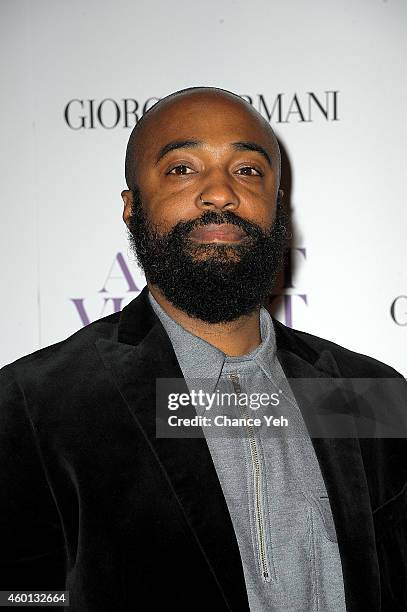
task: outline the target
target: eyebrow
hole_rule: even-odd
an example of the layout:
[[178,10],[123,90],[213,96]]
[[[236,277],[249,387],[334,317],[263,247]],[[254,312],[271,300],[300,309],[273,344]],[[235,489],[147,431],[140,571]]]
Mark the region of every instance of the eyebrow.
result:
[[195,148],[203,145],[203,141],[193,140],[180,140],[176,141],[173,141],[165,145],[160,149],[156,160],[156,164],[166,155],[170,152],[177,149],[191,148]]
[[[179,140],[168,143],[159,150],[156,161],[156,165],[165,155],[174,150],[181,149],[195,148],[202,147],[204,143],[198,140],[189,139],[187,140]],[[245,150],[258,152],[264,157],[270,166],[272,166],[272,159],[270,155],[264,147],[254,142],[248,141],[239,141],[231,144],[232,148],[238,151],[245,151]]]
[[264,147],[254,142],[248,141],[242,141],[238,142],[232,143],[232,146],[235,150],[242,151],[246,150],[253,151],[260,153],[266,160],[271,167],[272,165],[272,159],[270,155]]

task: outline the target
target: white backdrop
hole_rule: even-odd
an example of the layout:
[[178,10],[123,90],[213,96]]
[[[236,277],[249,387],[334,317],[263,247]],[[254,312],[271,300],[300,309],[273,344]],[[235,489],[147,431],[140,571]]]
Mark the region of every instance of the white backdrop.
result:
[[295,230],[293,287],[286,289],[291,321],[282,309],[277,316],[283,321],[384,361],[407,375],[407,282],[406,263],[407,208],[405,204],[407,71],[406,0],[286,0],[178,2],[125,0],[4,0],[0,3],[2,84],[1,211],[1,365],[64,338],[86,323],[120,308],[134,298],[145,283],[127,244],[120,193],[124,186],[124,155],[137,104],[139,116],[143,106],[180,88],[197,85],[219,86],[250,98],[273,125],[289,156],[292,178],[291,203]]

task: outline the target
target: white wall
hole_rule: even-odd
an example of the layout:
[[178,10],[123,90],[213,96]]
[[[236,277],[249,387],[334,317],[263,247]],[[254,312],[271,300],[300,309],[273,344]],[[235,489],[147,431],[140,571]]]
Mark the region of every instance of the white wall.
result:
[[[2,214],[1,267],[2,306],[0,363],[4,363],[64,338],[84,325],[78,310],[91,321],[127,303],[145,283],[127,245],[120,192],[125,187],[123,166],[125,149],[134,117],[129,111],[126,128],[122,99],[136,99],[141,109],[149,98],[161,97],[180,88],[195,85],[219,86],[252,98],[257,109],[263,99],[270,111],[275,102],[272,124],[289,154],[293,183],[291,195],[296,246],[306,250],[306,257],[295,251],[296,271],[292,288],[285,293],[292,295],[292,325],[389,363],[406,375],[407,297],[398,300],[393,319],[389,310],[396,296],[407,295],[405,178],[407,38],[407,4],[402,0],[278,1],[207,0],[203,2],[139,2],[132,0],[108,1],[3,0],[0,6],[2,83],[2,129],[0,201]],[[105,129],[98,122],[97,107],[107,97],[119,104],[120,119],[116,128]],[[71,105],[68,118],[75,128],[85,115],[85,129],[70,129],[64,118],[64,110],[71,99],[85,100],[83,113],[79,102]],[[114,102],[104,102],[101,117],[107,126],[116,121]],[[90,129],[89,100],[94,100],[94,127]],[[123,265],[127,266],[133,280],[124,276]],[[326,113],[321,110],[309,92],[315,95]]]

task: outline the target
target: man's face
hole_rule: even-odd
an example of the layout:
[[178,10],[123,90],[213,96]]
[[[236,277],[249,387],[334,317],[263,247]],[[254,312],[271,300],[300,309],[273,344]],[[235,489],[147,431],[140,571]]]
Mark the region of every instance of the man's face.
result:
[[125,207],[124,216],[136,254],[150,284],[155,284],[172,303],[189,314],[210,322],[232,320],[253,310],[271,290],[284,242],[285,228],[281,212],[275,219],[279,177],[278,150],[272,135],[259,118],[242,103],[225,96],[197,93],[171,101],[156,113],[146,117],[138,146],[135,202],[130,191],[124,193]]
[[[211,204],[214,210],[231,211],[243,218],[256,223],[265,230],[269,229],[275,213],[275,204],[279,182],[278,153],[271,135],[256,115],[245,103],[218,95],[205,93],[190,95],[170,100],[168,106],[149,116],[142,132],[139,148],[143,152],[137,156],[137,168],[136,181],[151,222],[164,231],[170,231],[179,220],[187,221],[198,218],[210,205],[203,205],[200,198]],[[252,143],[263,148],[271,160],[271,165],[262,153],[244,148],[234,143]],[[171,150],[170,145],[183,142],[191,144]]]

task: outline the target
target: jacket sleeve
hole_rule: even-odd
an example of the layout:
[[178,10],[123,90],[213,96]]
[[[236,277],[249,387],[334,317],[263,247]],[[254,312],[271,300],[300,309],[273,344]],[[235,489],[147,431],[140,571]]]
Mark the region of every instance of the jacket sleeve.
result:
[[0,548],[0,590],[63,590],[65,583],[65,567],[64,538],[56,505],[49,487],[36,440],[35,432],[29,416],[23,391],[16,379],[14,366],[7,366],[0,371]]

